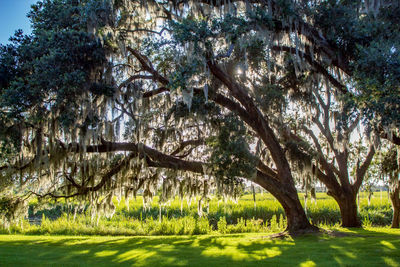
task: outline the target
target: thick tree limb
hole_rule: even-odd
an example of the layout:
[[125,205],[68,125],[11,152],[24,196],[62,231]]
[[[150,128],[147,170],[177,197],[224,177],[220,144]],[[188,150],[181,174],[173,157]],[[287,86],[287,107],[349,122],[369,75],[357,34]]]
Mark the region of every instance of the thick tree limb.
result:
[[379,129],[378,130],[380,137],[385,139],[391,142],[396,145],[400,146],[400,137],[397,135],[392,131],[389,134],[386,130],[385,132],[382,126],[381,126],[377,128]]
[[165,92],[169,92],[169,89],[165,87],[160,87],[160,88],[150,91],[144,92],[143,94],[143,98],[148,98],[159,94]]
[[196,146],[204,145],[205,143],[204,139],[199,139],[195,140],[189,140],[181,142],[178,148],[171,153],[171,156],[177,156],[177,154],[184,150],[187,146],[193,146],[198,147]]
[[132,53],[140,63],[141,64],[143,69],[148,72],[152,74],[154,78],[154,80],[161,82],[164,85],[168,85],[169,81],[164,77],[162,76],[155,70],[150,61],[148,58],[141,54],[137,51],[129,47],[127,47],[127,50]]
[[[264,116],[256,106],[251,98],[246,91],[241,86],[231,79],[231,77],[224,72],[213,60],[208,60],[207,64],[212,74],[221,81],[241,104],[244,110],[248,113],[247,117],[251,118],[251,122],[245,121],[260,137],[269,150],[278,170],[278,177],[286,182],[290,182],[291,178],[287,177],[291,172],[283,150],[279,142]],[[286,175],[282,174],[286,172]]]
[[303,129],[303,130],[313,141],[319,155],[318,160],[319,158],[319,162],[325,171],[328,177],[330,177],[334,180],[336,181],[335,174],[337,175],[341,175],[339,171],[333,164],[329,163],[324,155],[324,154],[317,138],[313,132],[311,130],[304,126]]
[[371,145],[369,149],[369,151],[363,163],[360,167],[357,167],[356,175],[356,179],[353,185],[354,191],[357,193],[362,183],[366,173],[372,161],[373,157],[375,153],[375,149],[373,145]]
[[[55,198],[68,198],[86,194],[89,192],[99,191],[107,182],[110,179],[129,163],[129,161],[135,157],[139,156],[141,150],[143,151],[143,155],[147,160],[148,167],[166,168],[175,170],[188,171],[201,174],[204,174],[204,167],[208,164],[197,161],[191,161],[183,160],[173,156],[165,154],[148,146],[131,143],[116,143],[103,141],[102,145],[87,146],[86,151],[89,153],[97,153],[130,151],[131,153],[105,173],[98,184],[92,187],[88,187],[82,186],[74,182],[72,184],[77,190],[78,192],[71,195],[56,195],[52,193],[41,195],[34,193],[36,195],[43,197],[47,196]],[[271,169],[260,162],[259,161],[257,175],[278,181],[276,178],[276,173]],[[77,153],[82,149],[74,145],[69,146],[69,151]]]
[[135,80],[141,79],[152,80],[154,79],[154,76],[150,75],[133,75],[126,80],[121,83],[118,87],[118,89],[121,89],[126,86],[130,83]]

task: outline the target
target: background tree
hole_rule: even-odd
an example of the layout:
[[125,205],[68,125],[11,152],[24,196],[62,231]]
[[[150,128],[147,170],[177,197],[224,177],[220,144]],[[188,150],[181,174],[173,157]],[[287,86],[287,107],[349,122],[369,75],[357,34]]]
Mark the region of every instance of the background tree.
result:
[[393,211],[392,228],[399,228],[400,220],[400,179],[399,172],[400,174],[399,167],[399,155],[396,147],[392,146],[384,155],[382,159],[381,166],[383,174],[388,177],[390,199],[391,199]]
[[[314,101],[308,104],[311,105],[311,113],[308,119],[297,120],[297,126],[298,132],[302,134],[302,138],[291,133],[291,136],[289,149],[294,149],[293,154],[294,158],[300,161],[300,165],[323,183],[328,188],[327,194],[333,197],[337,202],[340,208],[343,226],[355,227],[361,225],[357,213],[357,195],[361,186],[370,164],[375,153],[375,146],[377,146],[373,139],[366,144],[361,143],[367,139],[360,133],[359,137],[360,141],[352,144],[352,140],[355,140],[355,132],[360,131],[360,114],[344,101],[339,99],[339,102],[333,98],[332,88],[326,87],[323,89],[317,85],[313,91]],[[303,113],[309,113],[309,111],[303,109]],[[310,105],[305,107],[310,110]],[[364,146],[370,146],[365,150]],[[352,171],[354,165],[354,173],[350,172]]]

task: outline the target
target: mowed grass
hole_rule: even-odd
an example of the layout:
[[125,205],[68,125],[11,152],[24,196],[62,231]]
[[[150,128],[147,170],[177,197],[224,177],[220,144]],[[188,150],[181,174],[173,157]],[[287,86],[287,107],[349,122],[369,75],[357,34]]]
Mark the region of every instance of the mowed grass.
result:
[[339,229],[347,235],[334,236],[325,234],[304,236],[282,239],[271,239],[263,234],[212,235],[190,236],[111,237],[97,236],[46,236],[0,235],[0,266],[138,266],[283,266],[400,266],[400,231],[386,228],[367,228],[365,229]]

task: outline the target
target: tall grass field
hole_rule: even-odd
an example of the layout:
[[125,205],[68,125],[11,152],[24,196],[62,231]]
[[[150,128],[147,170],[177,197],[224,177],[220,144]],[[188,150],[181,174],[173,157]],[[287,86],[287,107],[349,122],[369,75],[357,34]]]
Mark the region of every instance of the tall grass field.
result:
[[[34,201],[30,204],[29,217],[6,228],[0,220],[0,233],[7,234],[19,234],[76,235],[182,235],[246,233],[254,232],[265,233],[272,233],[284,230],[287,225],[282,206],[268,193],[257,193],[255,203],[252,194],[244,194],[237,203],[215,198],[210,199],[209,204],[204,203],[202,207],[202,217],[198,213],[198,199],[186,200],[175,199],[161,205],[156,196],[148,209],[144,209],[141,195],[128,203],[129,208],[124,200],[118,201],[114,198],[114,203],[116,207],[114,215],[110,218],[103,215],[92,216],[87,208],[76,203],[46,203],[45,207]],[[389,226],[392,218],[392,211],[387,192],[375,192],[369,204],[365,193],[360,193],[359,204],[359,215],[364,226]],[[325,228],[333,228],[340,225],[340,214],[338,206],[335,201],[324,193],[317,193],[317,198],[315,202],[308,200],[306,212],[311,222]],[[299,197],[303,203],[304,196],[299,193]]]

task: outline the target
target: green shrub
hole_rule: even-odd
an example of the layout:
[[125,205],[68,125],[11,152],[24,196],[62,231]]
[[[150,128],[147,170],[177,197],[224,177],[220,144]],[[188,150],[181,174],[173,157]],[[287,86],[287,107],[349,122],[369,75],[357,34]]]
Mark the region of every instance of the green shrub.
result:
[[279,228],[280,230],[284,230],[286,228],[287,224],[287,222],[283,215],[284,214],[280,214],[279,221]]
[[212,228],[209,224],[208,219],[204,217],[202,217],[196,220],[195,228],[193,234],[207,234],[212,232]]
[[223,234],[227,233],[227,224],[226,219],[224,216],[219,218],[221,219],[218,222],[218,231]]
[[279,229],[279,224],[278,224],[276,215],[273,215],[270,221],[270,228],[271,232],[277,232]]

